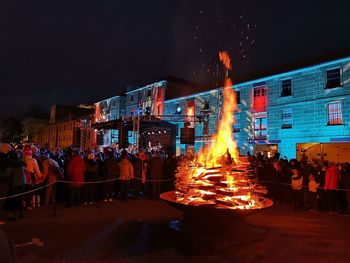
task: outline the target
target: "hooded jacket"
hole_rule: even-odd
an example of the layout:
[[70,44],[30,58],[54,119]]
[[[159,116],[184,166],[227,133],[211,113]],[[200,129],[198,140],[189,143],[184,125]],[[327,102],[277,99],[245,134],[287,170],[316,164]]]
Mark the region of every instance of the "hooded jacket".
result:
[[327,169],[325,176],[325,184],[324,188],[327,190],[331,190],[338,189],[339,187],[339,179],[340,179],[339,175],[339,171],[337,167],[336,166],[332,166]]

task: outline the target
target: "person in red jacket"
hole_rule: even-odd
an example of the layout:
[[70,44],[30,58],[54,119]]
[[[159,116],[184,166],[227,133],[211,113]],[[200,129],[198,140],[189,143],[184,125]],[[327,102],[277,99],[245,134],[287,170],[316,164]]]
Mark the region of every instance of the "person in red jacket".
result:
[[339,170],[335,163],[331,161],[325,175],[325,184],[324,188],[326,192],[328,203],[328,208],[330,212],[335,213],[337,212],[338,200],[338,193],[337,189],[339,188],[339,181],[340,177],[339,174]]
[[69,194],[69,200],[67,205],[68,207],[73,204],[78,205],[80,204],[81,190],[82,186],[84,185],[84,181],[85,163],[78,150],[74,150],[72,154],[72,158],[68,161],[67,170],[67,175],[69,183],[68,182]]

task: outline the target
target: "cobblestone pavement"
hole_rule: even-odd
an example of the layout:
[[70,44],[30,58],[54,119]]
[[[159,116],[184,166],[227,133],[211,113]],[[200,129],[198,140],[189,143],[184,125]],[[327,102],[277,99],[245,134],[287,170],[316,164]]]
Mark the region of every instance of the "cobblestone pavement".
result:
[[132,200],[127,202],[116,201],[68,208],[58,205],[56,218],[51,216],[52,212],[49,208],[41,208],[28,211],[25,218],[19,221],[6,223],[2,228],[16,244],[24,243],[30,241],[33,237],[38,238],[44,242],[44,247],[30,246],[16,248],[17,262],[158,262],[319,262],[350,262],[350,216],[341,216],[318,212],[294,212],[289,205],[277,205],[265,211],[247,217],[247,222],[257,230],[253,239],[225,243],[225,246],[220,246],[213,252],[195,254],[183,252],[183,237],[181,233],[175,231],[168,227],[168,221],[175,219],[181,219],[182,213],[160,201],[142,200]]

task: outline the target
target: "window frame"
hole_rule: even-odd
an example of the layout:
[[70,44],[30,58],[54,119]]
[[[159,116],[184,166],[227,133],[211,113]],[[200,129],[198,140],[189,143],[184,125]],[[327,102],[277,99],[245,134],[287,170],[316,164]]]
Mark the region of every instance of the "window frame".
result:
[[[343,112],[342,101],[333,101],[328,103],[327,103],[326,107],[327,113],[327,126],[332,126],[343,125]],[[337,109],[336,107],[337,112],[331,114],[330,116],[330,105],[338,105]],[[339,118],[340,115],[340,123],[338,120]],[[336,118],[337,116],[338,118]]]
[[[283,79],[281,80],[280,93],[280,97],[288,97],[293,95],[292,90],[292,79],[290,78],[286,78],[288,79]],[[289,90],[289,94],[285,95],[282,94],[287,94],[283,92],[284,90],[284,88],[283,83],[287,81],[291,82],[290,83]]]
[[[325,72],[325,89],[332,89],[336,88],[343,87],[342,74],[343,76],[342,67],[338,66],[340,67],[335,67],[326,69]],[[339,85],[332,85],[328,84],[332,82],[329,82],[328,76],[328,72],[333,70],[339,70]],[[334,82],[334,79],[333,80]]]
[[[292,129],[293,127],[293,108],[289,107],[289,108],[282,109],[281,116],[281,129]],[[288,114],[290,114],[290,116],[284,116]],[[287,120],[286,123],[284,123],[285,121],[283,120]],[[290,110],[290,112],[287,111]]]

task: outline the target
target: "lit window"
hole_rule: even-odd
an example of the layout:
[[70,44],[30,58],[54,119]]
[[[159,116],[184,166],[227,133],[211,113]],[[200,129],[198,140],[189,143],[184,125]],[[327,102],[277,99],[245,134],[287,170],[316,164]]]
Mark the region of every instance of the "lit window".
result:
[[287,80],[282,80],[281,85],[281,97],[290,96],[292,95],[292,86],[291,79],[285,79]]
[[334,68],[336,69],[331,69],[326,71],[326,77],[327,79],[326,88],[334,88],[342,86],[341,83],[341,75],[340,68]]
[[287,129],[292,128],[293,117],[292,108],[287,108],[282,110],[281,120],[282,124],[281,127],[283,129]]
[[264,87],[254,88],[254,97],[263,97],[267,95],[267,89],[265,85]]
[[342,113],[341,102],[332,102],[334,103],[330,103],[327,105],[328,121],[328,125],[338,125],[342,124]]
[[267,131],[267,122],[266,113],[262,114],[260,114],[255,116],[254,121],[254,138],[257,140],[264,140],[266,139]]

